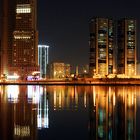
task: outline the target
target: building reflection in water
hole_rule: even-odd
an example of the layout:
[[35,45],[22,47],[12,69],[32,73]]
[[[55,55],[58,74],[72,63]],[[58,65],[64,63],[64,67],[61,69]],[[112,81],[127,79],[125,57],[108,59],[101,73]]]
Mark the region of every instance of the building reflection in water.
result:
[[52,96],[50,98],[52,99],[54,104],[53,103],[54,110],[61,110],[74,109],[74,110],[78,108],[78,94],[75,87],[71,87],[57,86],[59,87],[54,87],[53,90],[54,93],[50,95]]
[[85,108],[89,110],[89,136],[91,140],[94,139],[99,140],[97,139],[116,140],[129,140],[135,140],[136,138],[136,133],[135,135],[136,129],[136,87],[111,87],[106,86],[104,87],[99,86],[71,87],[57,86],[50,89],[50,90],[54,91],[54,94],[51,94],[52,105],[50,105],[54,107],[54,110],[63,110],[70,109],[68,110],[76,109]]
[[83,109],[88,110],[89,122],[87,122],[87,127],[89,131],[89,139],[92,140],[94,139],[99,140],[132,140],[136,139],[136,87],[121,87],[95,86],[29,86],[10,86],[0,86],[0,134],[2,140],[22,139],[31,140],[37,140],[37,130],[47,129],[51,127],[49,123],[49,116],[50,110],[53,111],[73,110],[77,111]]
[[28,86],[28,101],[33,103],[36,104],[37,104],[37,127],[38,129],[49,128],[49,120],[48,116],[49,118],[48,112],[49,114],[48,109],[49,111],[48,104],[48,92],[46,91],[46,87],[38,86]]
[[[90,139],[103,140],[135,140],[136,138],[136,133],[135,135],[136,129],[136,92],[135,87],[92,87],[90,88],[89,99],[89,114],[90,118],[89,125],[89,131]],[[92,90],[92,95],[91,93]]]
[[32,140],[36,140],[37,129],[36,128],[37,124],[35,123],[37,122],[36,119],[37,113],[36,108],[37,108],[36,104],[32,103],[28,103],[27,94],[27,86],[19,86],[21,87],[15,85],[15,86],[10,85],[8,86],[1,86],[0,101],[1,108],[0,109],[0,114],[1,118],[0,119],[1,125],[0,129],[1,135],[1,139],[4,140],[12,140],[12,139],[16,140],[21,139]]

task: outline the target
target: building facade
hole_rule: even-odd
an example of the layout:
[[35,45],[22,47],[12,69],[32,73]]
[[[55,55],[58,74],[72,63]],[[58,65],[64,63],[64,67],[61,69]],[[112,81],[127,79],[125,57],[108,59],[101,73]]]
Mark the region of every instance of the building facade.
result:
[[58,79],[67,78],[65,77],[70,77],[70,64],[66,64],[61,62],[54,62],[50,64],[50,78]]
[[40,76],[41,78],[45,78],[47,75],[47,73],[48,69],[47,71],[48,68],[49,54],[48,50],[49,52],[49,46],[45,45],[38,45],[38,63],[40,67]]
[[36,10],[36,0],[14,0],[10,1],[6,0],[3,0],[3,21],[2,25],[3,27],[2,36],[2,41],[1,45],[3,54],[2,57],[1,69],[1,73],[10,74],[16,73],[20,75],[27,75],[31,73],[34,71],[38,70],[38,48],[37,50],[38,42],[38,34],[36,24],[37,17]]
[[115,42],[114,41],[114,24],[112,19],[104,18],[92,18],[90,21],[90,43],[89,41],[90,49],[90,54],[89,71],[91,76],[95,75],[96,74],[103,76],[114,73],[113,72],[113,69],[115,69],[114,49]]
[[70,74],[71,71],[71,67],[70,64],[65,64],[65,77],[70,77],[71,72]]
[[121,19],[123,20],[119,20],[117,26],[117,35],[118,51],[118,57],[117,61],[118,67],[118,74],[124,74],[129,76],[136,75],[136,66],[137,60],[136,51],[137,47],[136,38],[136,20],[132,19]]
[[[91,95],[92,96],[88,96],[88,101],[89,105],[86,106],[89,107],[89,129],[90,139],[114,139],[118,140],[123,139],[136,139],[136,112],[137,108],[136,99],[136,91],[135,87],[127,87],[129,88],[124,87],[120,87],[116,90],[115,90],[111,87],[93,87],[89,93],[94,93],[89,95]],[[116,123],[116,119],[118,123]]]

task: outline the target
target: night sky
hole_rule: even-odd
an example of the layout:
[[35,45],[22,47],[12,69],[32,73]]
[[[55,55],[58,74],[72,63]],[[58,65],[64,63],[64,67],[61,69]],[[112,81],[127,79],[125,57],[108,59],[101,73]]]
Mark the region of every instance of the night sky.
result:
[[93,17],[95,16],[100,17],[111,17],[115,19],[120,18],[127,17],[131,17],[136,18],[139,23],[140,17],[140,4],[139,0],[84,0],[38,0],[38,21],[39,39],[39,43],[42,44],[46,44],[50,46],[49,52],[50,56],[49,55],[50,60],[48,61],[62,61],[66,63],[70,63],[72,65],[84,65],[89,63],[89,20]]

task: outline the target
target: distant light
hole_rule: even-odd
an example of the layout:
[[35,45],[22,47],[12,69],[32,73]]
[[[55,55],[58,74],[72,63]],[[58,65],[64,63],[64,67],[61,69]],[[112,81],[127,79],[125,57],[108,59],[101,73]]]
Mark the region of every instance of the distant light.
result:
[[19,75],[9,75],[8,74],[7,79],[18,79],[19,77]]
[[87,70],[84,70],[84,73],[87,73]]
[[32,72],[32,75],[35,75],[40,74],[40,71],[36,71]]
[[28,101],[29,103],[38,104],[41,99],[41,95],[43,94],[43,90],[42,87],[36,86],[28,86],[27,93]]

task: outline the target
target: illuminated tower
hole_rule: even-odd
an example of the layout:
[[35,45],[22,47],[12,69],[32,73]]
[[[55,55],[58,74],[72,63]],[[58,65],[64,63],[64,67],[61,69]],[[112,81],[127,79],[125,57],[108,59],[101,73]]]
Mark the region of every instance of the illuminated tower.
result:
[[40,76],[42,77],[46,77],[47,73],[48,64],[49,58],[49,46],[45,45],[38,45],[38,62],[40,66]]
[[136,75],[136,50],[137,46],[136,41],[136,20],[132,19],[123,19],[118,21],[118,30],[117,35],[118,33],[117,37],[118,41],[117,40],[118,44],[118,60],[117,58],[118,64],[118,73],[120,74],[124,74],[129,76],[132,75]]
[[89,68],[91,76],[97,74],[104,76],[113,73],[113,69],[115,68],[114,49],[114,23],[112,19],[104,18],[92,18],[90,22],[90,57]]
[[[7,73],[17,73],[21,75],[27,75],[38,69],[38,55],[37,51],[38,39],[38,34],[36,26],[36,0],[14,0],[10,1],[6,0],[3,0],[4,9],[3,12],[4,13],[3,20],[3,31],[2,46],[3,54],[2,58],[3,66],[2,64],[3,69],[5,69],[5,65],[8,66],[6,74]],[[5,73],[5,70],[2,71]]]

